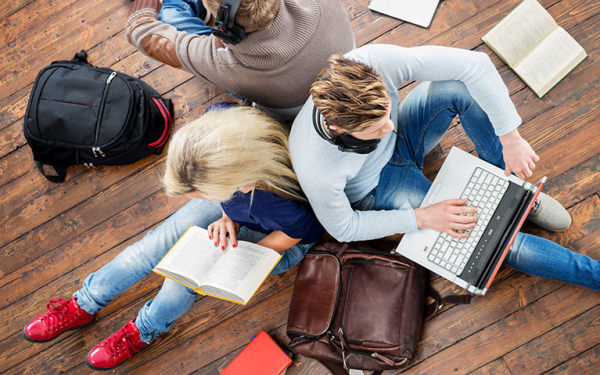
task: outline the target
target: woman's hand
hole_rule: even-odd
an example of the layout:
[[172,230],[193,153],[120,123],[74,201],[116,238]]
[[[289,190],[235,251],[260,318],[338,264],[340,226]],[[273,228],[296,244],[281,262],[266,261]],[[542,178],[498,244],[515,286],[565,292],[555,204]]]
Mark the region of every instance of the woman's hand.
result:
[[499,137],[503,147],[503,155],[506,166],[505,173],[508,176],[512,171],[520,178],[524,180],[532,175],[532,171],[536,166],[535,162],[539,161],[539,157],[533,150],[529,143],[520,136],[517,129],[503,136]]
[[240,225],[232,220],[223,212],[223,217],[209,225],[207,229],[209,239],[213,240],[215,248],[221,244],[221,249],[224,250],[227,244],[226,239],[228,233],[231,243],[234,248],[237,247],[237,235],[240,229]]
[[477,218],[475,214],[478,208],[466,206],[467,199],[454,199],[440,202],[427,207],[414,209],[417,221],[417,225],[419,229],[426,228],[431,228],[439,231],[448,233],[451,237],[464,238],[468,237],[468,233],[461,232],[474,228]]

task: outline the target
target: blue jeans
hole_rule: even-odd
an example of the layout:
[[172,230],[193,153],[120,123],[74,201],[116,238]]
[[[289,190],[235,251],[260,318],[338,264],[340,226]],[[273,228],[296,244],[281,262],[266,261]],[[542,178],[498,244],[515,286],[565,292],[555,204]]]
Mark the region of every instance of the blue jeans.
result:
[[[463,84],[455,81],[445,82],[424,82],[414,89],[399,106],[398,124],[399,134],[395,151],[389,162],[382,170],[378,186],[360,201],[354,204],[354,209],[365,210],[382,210],[399,209],[407,200],[414,208],[419,207],[432,183],[423,175],[424,156],[438,144],[455,115],[459,116],[463,127],[468,137],[474,144],[478,155],[483,159],[503,169],[504,165],[501,145],[486,114],[472,98]],[[504,262],[519,271],[600,291],[600,262],[585,255],[574,252],[546,239],[523,233],[519,233]]]
[[[91,314],[106,306],[112,299],[147,276],[190,225],[195,225],[205,228],[222,216],[220,204],[199,200],[192,200],[172,215],[162,224],[154,230],[147,233],[143,239],[126,248],[110,262],[97,271],[87,276],[80,290],[74,293],[80,307]],[[194,302],[197,295],[193,290],[166,278],[162,287],[155,299],[147,302],[138,313],[135,324],[139,330],[142,341],[150,342],[164,332],[168,331],[173,325],[175,320],[187,312]],[[298,244],[284,252],[282,258],[270,274],[273,275],[287,271],[301,261],[306,253],[313,244],[302,245]],[[242,227],[238,236],[240,240],[257,242],[267,235]]]
[[158,20],[173,26],[179,31],[184,31],[190,34],[206,35],[205,36],[211,35],[211,27],[205,25],[199,17],[200,12],[201,0],[163,0],[161,8],[158,15]]

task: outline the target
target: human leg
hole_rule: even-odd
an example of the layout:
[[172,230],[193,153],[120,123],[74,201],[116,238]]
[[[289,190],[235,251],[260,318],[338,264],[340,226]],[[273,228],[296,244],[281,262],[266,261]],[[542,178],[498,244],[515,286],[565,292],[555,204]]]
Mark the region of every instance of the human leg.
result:
[[480,157],[495,165],[503,167],[502,147],[486,114],[472,98],[463,83],[456,81],[446,81],[444,82],[425,82],[417,86],[398,107],[398,134],[395,152],[389,163],[382,171],[379,183],[373,194],[374,198],[371,208],[365,198],[354,207],[361,209],[399,209],[407,200],[413,208],[419,207],[431,183],[422,173],[425,155],[437,145],[446,132],[454,117],[458,114],[468,136],[473,142]]
[[504,169],[502,146],[487,115],[470,95],[464,84],[458,81],[444,81],[442,82],[423,82],[414,89],[399,106],[398,119],[399,124],[398,151],[399,161],[408,160],[413,160],[419,168],[423,168],[424,156],[436,146],[444,135],[455,116],[458,115],[466,134],[473,143],[480,158]]
[[[476,151],[480,158],[502,169],[505,167],[503,156],[502,146],[487,115],[471,96],[463,83],[456,81],[445,81],[443,82],[424,82],[414,89],[399,106],[398,118],[400,134],[397,141],[396,164],[407,164],[414,163],[419,169],[423,168],[424,156],[434,148],[445,134],[450,123],[457,114],[465,132],[475,146]],[[571,223],[570,215],[556,200],[542,193],[538,199],[538,203],[529,215],[529,219],[539,226],[547,230],[560,231],[568,229]]]
[[561,281],[591,289],[600,291],[600,261],[592,259],[586,255],[575,252],[546,239],[528,234],[519,233],[506,258],[505,263],[522,272],[537,276]]
[[143,239],[129,246],[110,262],[103,267],[86,278],[81,289],[74,294],[81,308],[91,314],[95,314],[100,308],[104,307],[115,297],[132,286],[147,275],[162,258],[191,224],[206,227],[222,216],[219,204],[198,200],[192,200],[185,205],[172,215],[162,224],[154,230],[147,233]]
[[98,370],[105,370],[113,368],[124,362],[149,344],[162,333],[168,331],[173,325],[176,319],[183,315],[193,304],[197,295],[193,290],[169,279],[165,279],[162,287],[155,299],[147,302],[139,312],[136,318],[129,321],[123,327],[94,347],[87,355],[87,364],[92,368]]
[[69,300],[59,299],[51,299],[47,307],[48,311],[31,320],[23,329],[23,335],[28,341],[37,342],[43,342],[51,340],[67,330],[85,327],[93,321],[94,314],[116,296],[136,283],[148,274],[189,226],[193,224],[206,227],[221,216],[220,205],[194,199],[187,204],[170,217],[154,231],[150,231],[142,240],[128,247],[109,263],[86,278],[81,289]]
[[161,8],[158,16],[158,20],[173,26],[178,30],[187,32],[189,34],[195,34],[207,36],[211,34],[211,28],[205,24],[209,20],[210,15],[203,6],[201,0],[163,0]]

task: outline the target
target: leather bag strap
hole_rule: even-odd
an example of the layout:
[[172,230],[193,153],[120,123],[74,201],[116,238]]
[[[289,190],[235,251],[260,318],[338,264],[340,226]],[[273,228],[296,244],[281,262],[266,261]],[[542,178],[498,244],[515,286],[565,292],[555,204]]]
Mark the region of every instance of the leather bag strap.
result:
[[441,309],[444,304],[468,304],[471,302],[472,296],[471,294],[456,294],[448,295],[443,297],[434,289],[429,285],[428,288],[428,294],[435,301],[425,307],[425,319],[426,321],[432,318]]

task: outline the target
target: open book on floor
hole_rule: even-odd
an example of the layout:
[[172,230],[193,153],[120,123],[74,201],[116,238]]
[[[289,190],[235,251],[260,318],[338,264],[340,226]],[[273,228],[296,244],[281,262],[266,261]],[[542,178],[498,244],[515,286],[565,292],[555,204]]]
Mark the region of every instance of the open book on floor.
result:
[[196,226],[191,226],[152,271],[187,286],[200,294],[208,295],[242,304],[247,303],[280,259],[281,255],[273,250],[247,241],[238,241],[237,247],[233,248],[229,242],[227,247],[224,251],[220,247],[215,247],[213,241],[209,239],[206,230]]
[[536,0],[525,0],[511,12],[485,35],[481,38],[541,99],[546,94],[583,61],[587,56],[585,51],[572,36],[568,34]]

